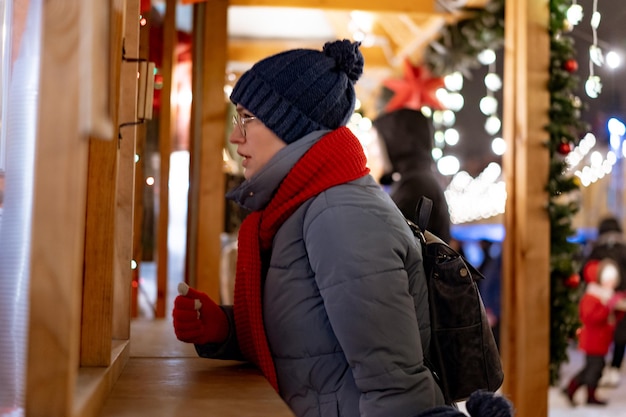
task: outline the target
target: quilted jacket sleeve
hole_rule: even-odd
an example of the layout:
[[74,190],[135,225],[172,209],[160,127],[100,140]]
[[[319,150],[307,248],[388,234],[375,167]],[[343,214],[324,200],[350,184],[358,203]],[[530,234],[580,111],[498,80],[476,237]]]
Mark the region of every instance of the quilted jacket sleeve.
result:
[[217,359],[232,360],[245,361],[238,344],[236,336],[236,331],[233,308],[230,306],[221,306],[226,315],[229,322],[229,327],[230,331],[225,342],[224,343],[214,344],[210,343],[201,345],[197,344],[194,345],[197,353],[201,357],[212,359]]

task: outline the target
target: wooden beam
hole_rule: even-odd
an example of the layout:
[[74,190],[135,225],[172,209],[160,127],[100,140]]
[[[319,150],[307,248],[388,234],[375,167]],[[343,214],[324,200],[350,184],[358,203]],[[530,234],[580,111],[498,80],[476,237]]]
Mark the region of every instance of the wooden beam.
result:
[[158,190],[159,194],[157,232],[157,285],[156,308],[155,317],[164,319],[166,312],[166,305],[168,290],[168,235],[169,213],[169,191],[168,187],[169,181],[170,159],[172,151],[173,133],[173,127],[171,105],[172,78],[174,71],[174,45],[176,38],[176,0],[166,0],[166,10],[163,25],[163,55],[161,67],[163,78],[163,86],[161,92],[161,105],[159,123],[159,144],[160,164]]
[[550,227],[547,209],[548,197],[545,186],[549,170],[549,153],[544,144],[549,139],[544,127],[548,124],[550,99],[548,90],[550,46],[548,30],[549,18],[548,2],[542,0],[520,0],[507,3],[505,39],[504,134],[509,150],[504,156],[503,165],[508,194],[504,224],[506,232],[503,250],[502,312],[501,343],[505,375],[502,391],[512,400],[519,416],[548,416],[550,322]]
[[[115,244],[115,234],[118,163],[118,141],[111,137],[106,140],[92,136],[90,142],[87,194],[85,258],[81,331],[81,366],[109,366],[111,358],[113,294],[113,275]],[[107,2],[98,4],[102,9],[103,15],[109,18],[106,26],[110,34],[105,41],[108,47],[107,60],[109,67],[107,71],[110,75],[109,90],[99,93],[105,96],[103,101],[110,102],[113,125],[117,127],[121,60],[122,56],[123,16],[124,11],[120,3],[112,3],[112,7]]]
[[[133,257],[135,173],[135,163],[137,128],[137,98],[138,84],[137,80],[138,64],[130,59],[121,63],[121,82],[119,96],[119,156],[115,234],[114,281],[114,296],[113,327],[112,338],[126,340],[130,338],[131,285],[132,278],[131,261]],[[139,25],[134,17],[139,15],[140,4],[138,0],[116,0],[114,10],[121,13],[127,12],[124,24],[124,46],[127,57],[139,57]],[[122,9],[126,3],[126,10]]]
[[377,23],[383,31],[383,35],[391,41],[394,46],[403,45],[408,42],[413,38],[415,34],[411,32],[411,28],[407,26],[405,21],[401,20],[403,15],[397,14],[386,13],[377,19]]
[[[264,58],[289,49],[302,48],[321,50],[322,47],[326,40],[305,41],[287,40],[242,39],[230,39],[228,43],[228,62],[245,63],[251,65]],[[361,50],[364,56],[366,65],[366,69],[372,67],[383,67],[387,68],[390,64],[382,47],[378,46],[362,47]]]
[[[146,142],[147,136],[148,124],[152,122],[154,126],[159,122],[155,120],[142,124],[136,131],[136,153],[138,156],[138,160],[135,165],[134,208],[133,243],[133,259],[137,262],[137,266],[133,271],[132,276],[131,299],[131,318],[136,318],[139,314],[139,294],[140,284],[139,280],[141,271],[141,262],[144,258],[144,252],[142,235],[144,220],[144,189],[146,185],[144,176],[146,163],[148,162]],[[139,27],[139,44],[137,56],[144,59],[148,59],[150,47],[149,37],[151,26],[151,19],[148,19],[147,24]]]
[[432,14],[437,13],[434,0],[387,0],[385,1],[375,0],[273,0],[229,0],[229,6],[258,6],[311,8],[322,9],[338,9],[368,11],[382,11],[391,12]]
[[190,191],[189,218],[190,218],[189,239],[194,243],[189,246],[189,277],[190,283],[217,301],[220,300],[219,281],[221,250],[221,235],[224,230],[225,200],[225,176],[222,155],[226,133],[226,117],[228,105],[224,96],[224,77],[227,59],[227,22],[228,0],[214,0],[199,6],[197,19],[200,29],[197,34],[203,41],[195,51],[194,62],[192,123]]

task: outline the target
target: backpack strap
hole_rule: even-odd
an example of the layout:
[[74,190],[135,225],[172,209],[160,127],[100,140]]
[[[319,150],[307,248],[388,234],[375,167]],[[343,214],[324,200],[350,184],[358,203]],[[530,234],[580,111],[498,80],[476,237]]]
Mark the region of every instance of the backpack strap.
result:
[[415,212],[415,219],[419,227],[422,231],[426,231],[428,223],[431,213],[433,205],[433,201],[425,196],[421,196],[417,204]]

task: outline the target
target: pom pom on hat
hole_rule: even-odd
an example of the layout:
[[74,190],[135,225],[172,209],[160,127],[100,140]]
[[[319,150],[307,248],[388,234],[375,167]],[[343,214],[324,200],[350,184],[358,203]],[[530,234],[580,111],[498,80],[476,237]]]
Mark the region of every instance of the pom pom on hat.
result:
[[346,73],[346,74],[352,83],[356,83],[363,73],[364,61],[363,57],[358,48],[361,43],[354,43],[344,39],[344,40],[326,43],[323,48],[323,52],[329,57],[335,59],[338,69]]
[[339,40],[325,44],[322,51],[307,49],[296,49],[283,52],[261,60],[241,76],[233,89],[230,99],[235,104],[239,104],[248,110],[284,141],[289,144],[314,131],[327,129],[332,130],[347,124],[354,110],[356,96],[354,85],[363,73],[364,59],[359,49],[360,43],[347,40]]

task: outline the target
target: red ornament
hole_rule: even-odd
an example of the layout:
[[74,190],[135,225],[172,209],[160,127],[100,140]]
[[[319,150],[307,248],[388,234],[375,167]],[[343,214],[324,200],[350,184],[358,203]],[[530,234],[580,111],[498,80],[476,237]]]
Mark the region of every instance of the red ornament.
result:
[[578,64],[576,60],[574,59],[569,59],[563,63],[563,69],[570,73],[572,73],[578,70]]
[[572,151],[572,147],[571,143],[567,142],[563,142],[559,144],[557,150],[561,155],[567,155]]
[[443,105],[436,96],[436,91],[444,86],[443,78],[439,77],[433,77],[425,67],[413,66],[409,60],[405,58],[404,65],[404,73],[402,79],[388,79],[383,81],[383,85],[393,91],[394,95],[385,107],[385,111],[390,112],[397,109],[406,108],[420,110],[422,106],[429,106],[435,109],[439,110],[443,109]]
[[567,278],[564,283],[566,287],[571,288],[576,288],[579,286],[580,282],[580,275],[576,273],[574,273]]

